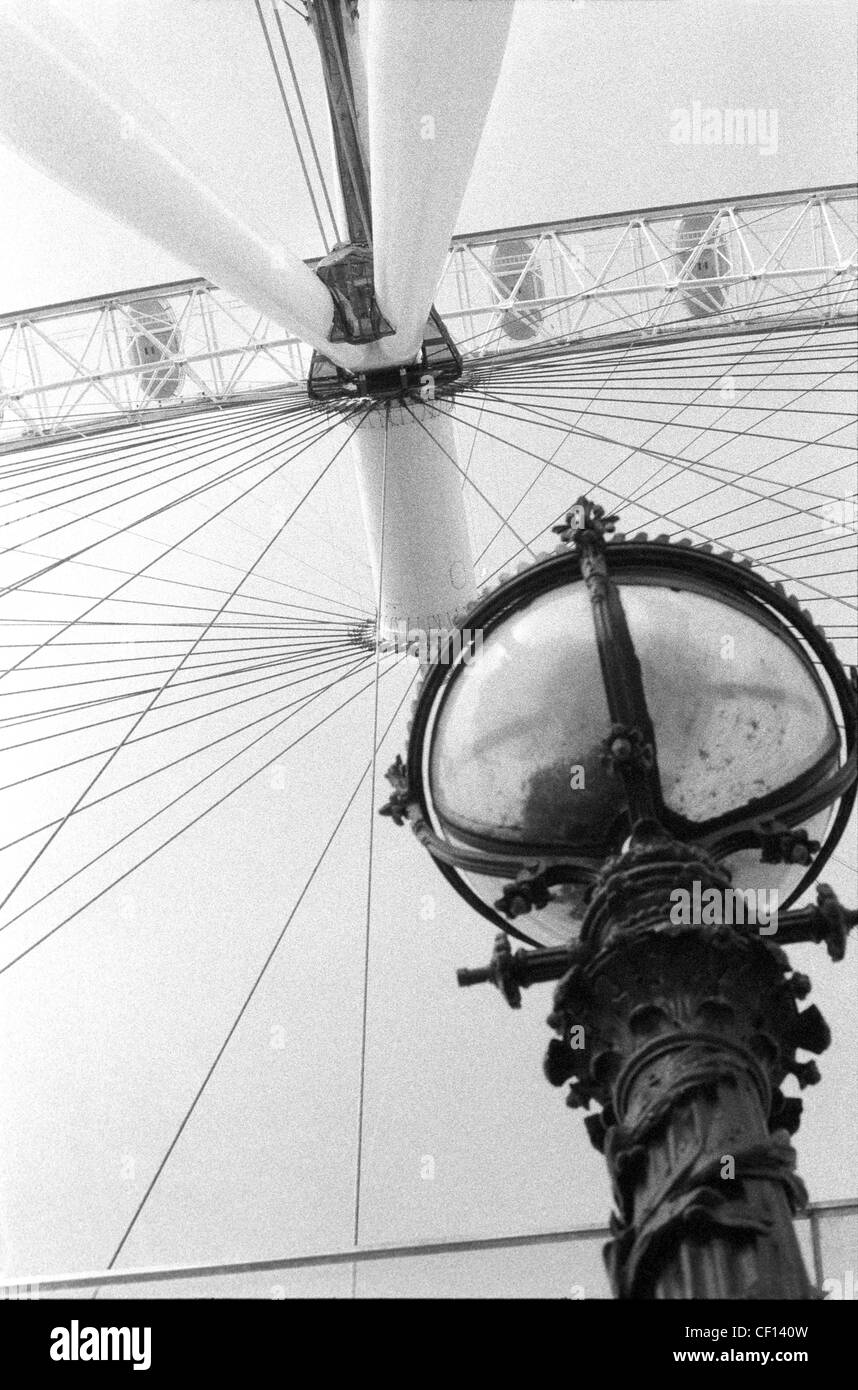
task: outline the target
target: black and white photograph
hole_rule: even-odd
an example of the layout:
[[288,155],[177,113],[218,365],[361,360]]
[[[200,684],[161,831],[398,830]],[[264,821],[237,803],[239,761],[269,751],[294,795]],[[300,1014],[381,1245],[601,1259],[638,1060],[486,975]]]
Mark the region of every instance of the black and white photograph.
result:
[[[199,1316],[216,1336],[299,1336],[305,1320],[388,1346],[394,1302],[432,1344],[458,1307],[465,1342],[527,1340],[526,1305],[565,1306],[562,1328],[653,1373],[684,1362],[821,1367],[826,1329],[846,1326],[834,1304],[858,1299],[858,9],[853,0],[0,0],[0,1334],[29,1374],[186,1370],[158,1321]],[[472,1305],[510,1301],[509,1331]]]

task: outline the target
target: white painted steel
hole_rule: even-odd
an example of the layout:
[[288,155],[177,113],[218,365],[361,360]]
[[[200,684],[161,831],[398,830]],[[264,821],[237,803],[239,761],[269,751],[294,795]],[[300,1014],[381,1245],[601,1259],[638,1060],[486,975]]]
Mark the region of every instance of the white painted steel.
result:
[[[455,463],[456,445],[452,420],[447,413],[415,403],[406,409],[391,408],[386,431],[383,411],[372,414],[358,431],[352,445],[376,590],[381,566],[381,631],[384,638],[401,642],[409,630],[425,634],[451,625],[454,615],[475,598],[474,570],[462,496],[463,475]],[[382,494],[385,500],[382,542]],[[388,441],[385,467],[385,435]]]
[[410,361],[417,349],[445,264],[459,209],[465,192],[502,63],[513,6],[510,0],[407,0],[375,0],[368,13],[367,58],[375,284],[380,307],[397,332],[378,346],[389,362]]
[[332,320],[332,302],[328,291],[311,270],[276,237],[251,222],[225,200],[195,156],[142,92],[112,69],[96,46],[46,0],[11,0],[0,8],[0,133],[24,156],[66,187],[153,240],[268,317],[333,357],[337,351],[326,341]]

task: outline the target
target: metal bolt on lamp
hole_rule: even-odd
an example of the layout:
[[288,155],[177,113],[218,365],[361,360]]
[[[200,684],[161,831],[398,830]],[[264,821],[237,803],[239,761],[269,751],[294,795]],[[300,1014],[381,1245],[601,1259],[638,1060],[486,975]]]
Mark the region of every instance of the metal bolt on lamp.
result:
[[[478,601],[423,675],[406,753],[388,772],[394,793],[382,813],[409,824],[448,880],[473,909],[503,929],[488,968],[458,973],[462,985],[491,980],[517,1008],[523,986],[557,979],[545,1073],[556,1086],[570,1082],[568,1104],[595,1109],[585,1120],[592,1141],[608,1160],[616,1206],[606,1258],[616,1296],[632,1298],[817,1297],[805,1273],[791,1219],[805,1198],[788,1138],[798,1127],[802,1101],[780,1090],[789,1073],[803,1086],[820,1079],[815,1062],[797,1060],[796,1051],[821,1052],[830,1038],[817,1007],[797,1008],[810,983],[791,969],[783,944],[824,940],[834,960],[842,957],[848,930],[857,920],[823,883],[815,906],[788,910],[819,874],[843,832],[856,797],[856,685],[806,611],[741,560],[683,540],[612,535],[618,519],[583,497],[567,515],[558,551],[527,566]],[[717,910],[730,891],[733,902],[776,893],[782,908],[767,925]],[[709,907],[692,920],[676,920],[677,889]],[[513,954],[508,933],[526,944]]]

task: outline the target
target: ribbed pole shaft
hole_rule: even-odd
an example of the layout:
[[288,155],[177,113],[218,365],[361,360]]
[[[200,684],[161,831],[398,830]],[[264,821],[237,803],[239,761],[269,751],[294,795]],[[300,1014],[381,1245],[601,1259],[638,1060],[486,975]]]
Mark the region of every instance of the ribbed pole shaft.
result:
[[[723,1078],[695,1089],[683,1099],[680,1077],[713,1061],[707,1050],[701,1057],[696,1039],[678,1034],[672,1051],[646,1062],[628,1089],[622,1126],[633,1133],[651,1110],[654,1091],[662,1089],[670,1101],[664,1124],[654,1126],[646,1137],[631,1197],[631,1227],[640,1234],[654,1232],[650,1245],[638,1249],[633,1273],[636,1297],[667,1299],[806,1299],[814,1296],[798,1246],[784,1174],[790,1174],[790,1154],[785,1141],[781,1145],[771,1136],[756,1080],[725,1056]],[[679,1195],[676,1186],[691,1163],[698,1175],[709,1173],[709,1179]],[[780,1173],[772,1161],[780,1156],[785,1167]],[[629,1289],[627,1278],[617,1292]],[[770,1176],[751,1176],[755,1169]]]
[[550,1023],[561,1036],[550,1044],[545,1070],[555,1085],[571,1079],[569,1105],[603,1107],[585,1120],[593,1143],[606,1154],[617,1203],[606,1258],[616,1297],[649,1299],[809,1299],[817,1296],[805,1271],[791,1219],[807,1198],[796,1172],[789,1136],[797,1126],[802,1102],[784,1098],[779,1086],[790,1071],[804,1084],[817,1078],[815,1065],[795,1061],[796,1046],[818,1051],[828,1043],[827,1028],[814,1006],[799,1014],[795,1000],[807,993],[807,978],[792,973],[786,955],[766,936],[724,925],[678,924],[670,917],[671,889],[697,881],[710,888],[729,882],[722,868],[693,847],[664,840],[636,847],[608,865],[591,901],[574,964],[559,984]]

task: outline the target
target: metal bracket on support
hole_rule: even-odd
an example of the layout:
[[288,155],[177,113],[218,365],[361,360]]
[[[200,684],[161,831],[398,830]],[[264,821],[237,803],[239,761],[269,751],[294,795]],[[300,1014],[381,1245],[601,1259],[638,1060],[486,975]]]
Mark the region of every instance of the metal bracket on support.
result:
[[807,830],[802,828],[794,829],[776,822],[760,829],[761,862],[768,864],[788,864],[809,865],[820,850],[820,842],[809,838]]
[[614,724],[602,745],[601,761],[613,772],[618,773],[627,766],[635,766],[647,772],[654,766],[654,751],[651,743],[646,740],[639,729],[621,724]]
[[574,505],[566,515],[564,523],[554,526],[551,530],[559,536],[562,542],[571,545],[580,550],[588,543],[603,543],[608,535],[615,531],[618,515],[606,515],[604,507],[593,502],[585,496],[580,496]]
[[546,906],[552,899],[544,871],[541,867],[534,870],[522,870],[513,882],[505,884],[501,897],[494,904],[496,909],[512,919],[534,909],[538,910]]
[[491,960],[487,967],[472,969],[463,968],[457,971],[457,981],[461,988],[488,982],[496,986],[512,1009],[521,1007],[521,990],[533,984],[561,979],[570,969],[576,960],[576,950],[569,947],[511,950],[509,939],[505,933],[498,933]]
[[[362,373],[351,373],[337,366],[321,354],[313,352],[307,386],[309,397],[313,400],[342,402],[344,396],[355,398],[365,397],[392,400],[432,401],[463,374],[463,365],[461,356],[434,308],[428,320],[419,356],[411,363],[370,370]],[[374,341],[379,335],[374,335],[367,339],[353,338],[349,341]]]
[[777,940],[781,944],[824,943],[832,960],[836,962],[843,959],[849,931],[858,924],[858,909],[848,909],[842,905],[830,885],[821,882],[817,886],[817,903],[813,905],[778,914]]
[[411,800],[408,785],[408,779],[406,767],[401,755],[397,755],[394,762],[385,774],[386,779],[390,782],[393,790],[389,799],[379,810],[380,815],[391,818],[396,826],[400,827],[405,824],[408,818],[408,810]]
[[316,266],[316,274],[329,291],[334,302],[334,320],[330,335],[331,342],[346,342],[359,345],[369,343],[394,334],[395,330],[381,312],[375,296],[372,249],[365,244],[340,244]]

